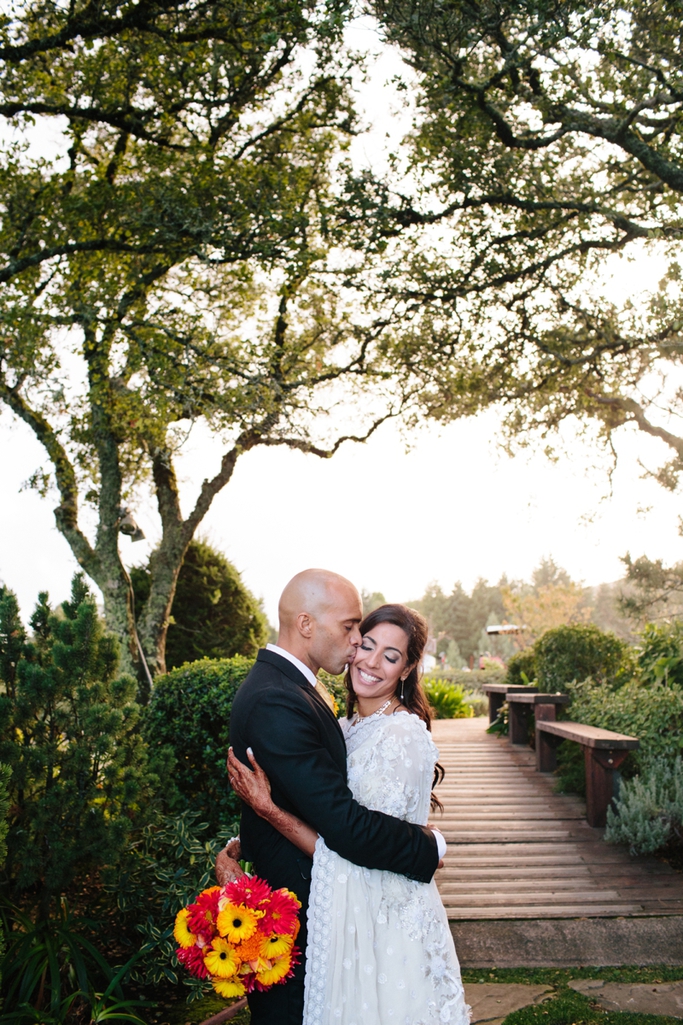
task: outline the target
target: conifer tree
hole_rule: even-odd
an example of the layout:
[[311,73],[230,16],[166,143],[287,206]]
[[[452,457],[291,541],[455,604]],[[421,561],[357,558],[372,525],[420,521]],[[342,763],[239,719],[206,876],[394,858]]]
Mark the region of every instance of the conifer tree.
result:
[[0,674],[0,761],[11,766],[10,805],[5,884],[9,897],[15,900],[28,891],[37,895],[39,919],[48,919],[55,900],[75,878],[101,866],[115,864],[132,827],[159,781],[149,767],[145,748],[137,729],[139,708],[135,701],[136,683],[132,678],[118,675],[118,642],[105,633],[94,602],[80,574],[73,579],[71,596],[56,613],[51,611],[46,593],[42,593],[30,622],[34,634],[28,642],[20,623],[15,595],[6,592],[0,602]]

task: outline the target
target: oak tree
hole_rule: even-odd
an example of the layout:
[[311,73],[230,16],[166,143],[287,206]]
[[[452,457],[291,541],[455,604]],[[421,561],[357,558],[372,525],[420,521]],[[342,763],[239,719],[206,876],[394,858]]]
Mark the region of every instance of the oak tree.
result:
[[[44,492],[57,488],[56,523],[82,568],[101,590],[108,628],[122,641],[122,664],[141,673],[139,653],[144,652],[152,675],[165,669],[165,637],[179,571],[189,544],[219,491],[230,481],[237,460],[258,445],[284,445],[327,458],[347,439],[365,439],[385,419],[400,412],[416,392],[414,370],[402,366],[384,340],[388,324],[371,317],[353,319],[339,253],[359,237],[346,239],[340,159],[356,124],[348,84],[353,62],[340,45],[346,1],[242,0],[107,0],[63,5],[35,0],[5,13],[0,22],[0,112],[9,130],[1,155],[0,262],[0,400],[39,438],[48,460],[31,478]],[[136,629],[131,585],[119,548],[125,505],[146,487],[155,494],[162,537],[151,558],[150,592]],[[184,436],[199,422],[224,441],[223,457],[212,475],[201,483],[191,508],[182,510],[175,465]],[[97,516],[93,535],[85,527],[82,509],[90,504]],[[362,391],[367,397],[360,408],[351,401]]]

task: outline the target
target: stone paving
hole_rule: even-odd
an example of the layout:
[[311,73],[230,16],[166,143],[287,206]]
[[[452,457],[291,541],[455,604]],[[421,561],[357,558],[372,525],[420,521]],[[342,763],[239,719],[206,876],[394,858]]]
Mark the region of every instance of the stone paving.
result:
[[611,983],[600,980],[576,980],[568,983],[572,989],[587,996],[605,1010],[618,1011],[667,1016],[683,1019],[683,981],[658,984],[637,984]]
[[[666,1016],[683,1019],[683,981],[658,984],[609,983],[602,980],[575,980],[567,984],[574,990],[588,997],[606,1011],[619,1011]],[[472,1025],[501,1025],[508,1014],[527,1006],[542,1003],[551,997],[555,991],[552,986],[543,985],[483,983],[485,984],[466,984],[465,989],[467,1001],[472,1007]]]
[[505,1017],[514,1011],[530,1005],[540,1003],[554,992],[552,987],[547,985],[477,983],[465,985],[466,998],[472,1009],[472,1023],[486,1023],[486,1025],[501,1025]]

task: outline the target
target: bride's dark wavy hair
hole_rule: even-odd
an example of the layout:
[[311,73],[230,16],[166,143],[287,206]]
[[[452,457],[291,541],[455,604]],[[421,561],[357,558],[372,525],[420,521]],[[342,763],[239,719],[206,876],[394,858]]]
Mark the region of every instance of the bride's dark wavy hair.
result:
[[[431,731],[432,710],[421,684],[422,669],[421,664],[428,637],[428,624],[422,615],[406,606],[399,604],[385,604],[372,611],[362,621],[359,628],[363,637],[380,623],[389,623],[398,627],[404,632],[408,640],[407,651],[407,659],[410,670],[403,684],[399,680],[395,694],[409,712],[413,713],[425,722],[426,728]],[[357,698],[352,685],[350,673],[348,670],[344,680],[347,693],[346,713],[349,719],[355,711]],[[445,771],[440,764],[436,763],[432,787],[436,786],[444,779]],[[443,811],[443,806],[432,792],[431,807]]]

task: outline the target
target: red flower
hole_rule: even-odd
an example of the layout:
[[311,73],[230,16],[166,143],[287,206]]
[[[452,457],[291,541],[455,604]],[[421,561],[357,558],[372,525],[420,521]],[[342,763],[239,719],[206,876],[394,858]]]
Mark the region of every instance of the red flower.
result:
[[201,979],[209,978],[209,974],[204,963],[205,948],[201,948],[194,944],[191,948],[178,948],[176,951],[176,956],[179,962],[192,974]]
[[274,932],[280,934],[292,934],[295,928],[298,917],[298,911],[301,905],[286,889],[280,889],[272,892],[268,902],[263,907],[265,914],[261,924],[262,931],[267,934]]
[[208,939],[212,939],[216,933],[216,921],[218,914],[218,903],[222,888],[215,886],[203,891],[192,904],[188,905],[188,926],[194,934],[201,934]]
[[271,888],[267,882],[255,876],[245,875],[225,886],[224,891],[231,903],[241,903],[250,908],[255,909],[267,901],[271,893]]

